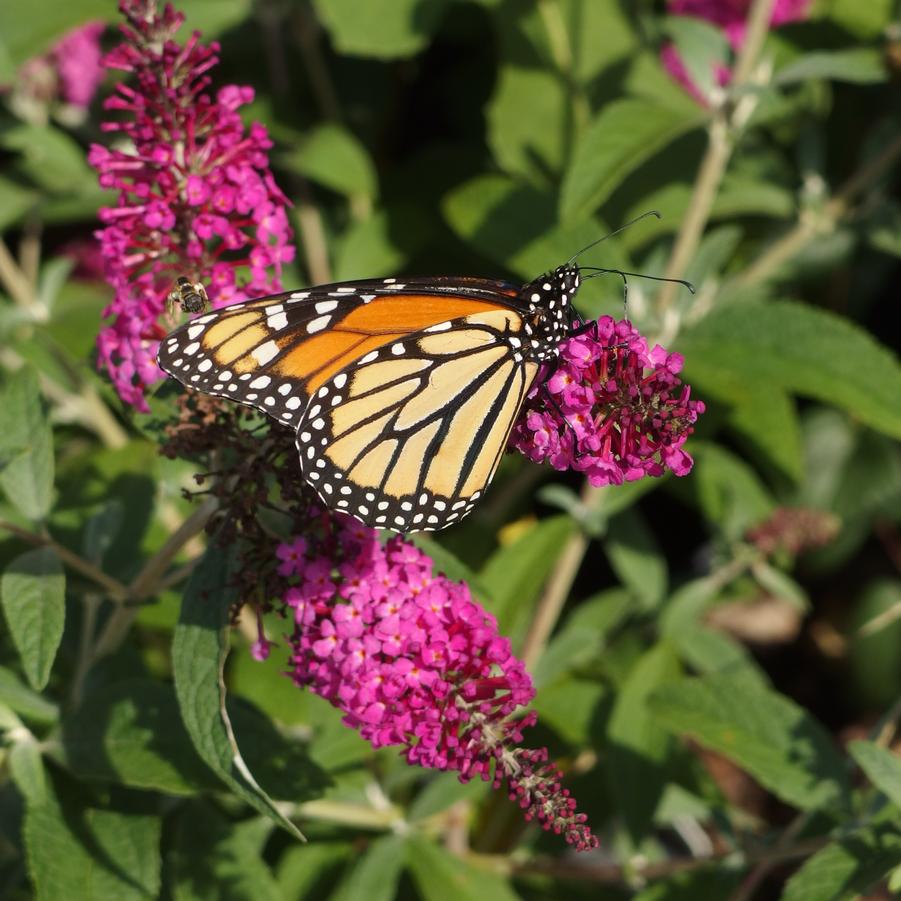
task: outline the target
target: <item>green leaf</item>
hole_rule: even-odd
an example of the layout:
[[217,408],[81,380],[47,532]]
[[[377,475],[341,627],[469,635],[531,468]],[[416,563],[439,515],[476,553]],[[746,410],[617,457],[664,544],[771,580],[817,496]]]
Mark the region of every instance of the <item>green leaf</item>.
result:
[[193,573],[184,595],[181,616],[173,638],[172,659],[176,691],[182,718],[196,750],[205,763],[240,797],[301,840],[303,836],[294,824],[284,816],[255,780],[239,750],[225,704],[224,665],[229,649],[229,631],[228,610],[237,597],[230,567],[237,565],[237,555],[228,553],[214,544],[207,551]]
[[12,780],[29,805],[37,805],[45,802],[47,798],[47,783],[40,749],[34,739],[16,742],[9,751],[8,762],[9,772]]
[[391,836],[378,839],[372,843],[355,863],[346,877],[342,879],[336,891],[329,896],[329,901],[357,901],[364,898],[368,901],[393,901],[405,862],[406,852],[405,841],[398,837]]
[[[456,234],[482,254],[529,280],[568,259],[575,252],[603,235],[606,229],[594,220],[583,221],[571,226],[553,226],[556,217],[555,202],[552,195],[517,183],[505,176],[492,174],[477,177],[456,188],[445,196],[442,205],[445,219]],[[602,267],[627,268],[625,259],[618,254],[615,241],[606,241],[593,251],[592,263]],[[581,307],[584,295],[579,296]]]
[[11,376],[0,390],[0,484],[12,503],[30,520],[40,520],[47,516],[51,506],[54,474],[53,436],[43,411],[37,377],[31,368],[26,367]]
[[26,212],[36,203],[38,196],[35,192],[17,183],[6,178],[0,177],[0,232],[5,231],[8,227],[17,223]]
[[[264,714],[239,698],[228,698],[227,711],[238,744],[248,767],[267,795],[275,799],[298,803],[321,795],[329,783],[328,778],[309,757],[306,744],[295,738],[286,738]],[[297,692],[296,687],[282,675],[283,679]]]
[[859,327],[836,315],[794,302],[767,303],[753,301],[718,308],[679,337],[678,349],[686,358],[686,381],[703,386],[714,384],[718,379],[761,381],[844,408],[861,421],[877,430],[896,438],[901,437],[901,366],[890,352]]
[[715,79],[717,67],[728,64],[730,47],[724,31],[703,19],[692,16],[666,16],[664,24],[665,31],[673,41],[692,82],[696,85],[703,97],[710,97],[712,92],[718,85]]
[[65,621],[65,577],[60,560],[51,548],[43,547],[25,553],[15,558],[8,566],[0,579],[0,599],[13,642],[20,656],[25,674],[34,689],[41,690],[46,686],[63,633]]
[[901,835],[889,825],[859,830],[824,848],[807,860],[788,882],[780,901],[849,901],[864,894],[880,879],[896,866],[901,858]]
[[678,137],[699,126],[703,120],[700,115],[693,117],[646,99],[629,98],[615,101],[605,106],[584,132],[576,146],[572,162],[565,175],[560,196],[560,218],[565,223],[571,223],[589,215],[601,205],[625,177]]
[[96,175],[87,163],[84,149],[71,137],[61,130],[50,125],[38,125],[22,124],[0,132],[0,144],[6,149],[21,154],[21,165],[24,171],[35,184],[51,194],[66,194],[79,193],[83,186],[95,187]]
[[324,124],[312,131],[298,148],[283,158],[284,163],[314,181],[339,193],[351,196],[375,197],[378,191],[378,183],[376,171],[365,147],[348,129],[335,124]]
[[819,12],[859,38],[871,38],[881,35],[892,19],[895,9],[894,0],[869,0],[866,4],[858,0],[822,0]]
[[492,872],[479,868],[422,837],[414,835],[408,842],[407,859],[410,872],[423,901],[482,901],[489,898],[493,901],[518,901],[518,897],[506,880]]
[[540,689],[532,703],[532,708],[536,711],[543,726],[551,728],[563,739],[575,747],[581,747],[589,743],[591,730],[598,707],[609,691],[597,681],[565,676]]
[[351,0],[313,0],[317,18],[327,29],[338,52],[347,55],[389,59],[412,55],[424,47],[440,22],[448,0],[369,0],[364,4]]
[[854,741],[849,746],[850,753],[875,787],[876,787],[897,806],[901,810],[901,759],[894,753],[876,744],[866,741]]
[[650,707],[659,723],[677,734],[688,734],[704,745],[730,758],[783,801],[804,810],[811,810],[847,802],[850,788],[843,759],[822,726],[794,702],[742,674],[720,674],[701,678],[689,679],[659,688],[650,699]]
[[12,671],[0,666],[0,701],[25,719],[41,725],[48,725],[56,722],[59,715],[58,706],[26,687]]
[[[727,423],[746,443],[765,457],[773,466],[793,480],[798,481],[802,474],[802,451],[800,427],[794,402],[785,391],[766,384],[745,383],[742,390],[737,395],[731,392],[728,400],[732,405],[727,415]],[[709,385],[705,385],[704,392],[709,394]]]
[[562,169],[568,127],[566,87],[562,80],[547,69],[526,67],[512,63],[501,68],[495,90],[486,108],[489,145],[498,164],[505,172],[525,178],[535,184],[546,184],[548,172],[557,173]]
[[537,600],[565,542],[574,529],[568,517],[554,517],[542,521],[509,544],[493,553],[478,576],[486,588],[491,602],[490,610],[498,617],[502,633],[510,636],[514,643],[520,638],[531,616],[532,606]]
[[383,209],[362,221],[354,222],[344,232],[335,252],[334,279],[338,281],[393,275],[403,271],[409,259],[427,246],[435,231],[433,221],[421,207],[403,204],[394,206],[390,215]]
[[286,849],[279,859],[276,877],[283,899],[313,899],[327,896],[328,892],[336,883],[339,871],[343,864],[356,851],[349,844],[320,841],[303,845],[294,845]]
[[449,771],[432,775],[407,808],[406,815],[408,820],[413,823],[426,820],[433,815],[446,810],[454,804],[463,801],[476,805],[490,790],[490,786],[480,780],[461,783],[457,775]]
[[48,784],[46,800],[42,803],[27,805],[24,833],[29,873],[39,899],[65,898],[69,901],[106,901],[114,898],[118,901],[150,901],[158,897],[160,889],[160,849],[161,823],[158,817],[119,812],[88,806],[76,799],[63,796],[57,797]]
[[680,657],[685,664],[701,674],[728,673],[740,674],[744,678],[755,680],[764,688],[769,684],[766,675],[743,645],[721,632],[702,625],[684,627],[677,629],[671,637],[671,641],[678,649]]
[[149,679],[133,679],[103,686],[93,692],[81,706],[63,722],[62,750],[68,767],[81,778],[117,782],[137,788],[158,790],[175,795],[191,795],[200,790],[217,788],[220,784],[196,753],[179,716],[177,701],[172,687]]
[[696,460],[692,483],[687,487],[697,495],[704,513],[709,521],[729,539],[738,541],[748,528],[766,518],[775,506],[775,501],[755,470],[739,457],[717,444],[695,442],[690,448]]
[[277,882],[263,858],[263,849],[271,832],[271,823],[265,819],[256,818],[235,823],[226,819],[210,803],[199,801],[182,808],[177,823],[174,850],[171,856],[174,901],[283,901]]
[[623,585],[629,589],[645,609],[650,609],[662,602],[667,589],[668,575],[665,557],[653,533],[637,509],[633,507],[620,513],[611,520],[607,534],[603,542],[604,551],[615,573]]
[[539,689],[563,673],[572,672],[596,659],[602,653],[608,635],[622,623],[633,609],[633,599],[627,591],[618,588],[606,591],[580,604],[566,619],[562,627],[552,638],[533,671],[533,683]]
[[859,84],[879,83],[886,80],[888,75],[881,50],[874,47],[856,47],[848,49],[807,53],[793,61],[777,72],[774,77],[774,84],[780,86],[819,78]]
[[67,31],[90,20],[103,20],[114,16],[114,10],[106,0],[79,0],[62,5],[52,0],[6,0],[0,7],[0,57],[5,49],[10,70],[6,77],[10,77],[19,66],[29,58],[47,50],[52,43]]
[[610,789],[617,801],[617,808],[622,814],[633,840],[637,843],[646,835],[664,788],[664,777],[661,766],[671,746],[671,739],[658,724],[648,708],[649,697],[659,687],[679,677],[679,665],[671,646],[661,642],[641,656],[629,672],[616,699],[608,726],[609,755],[608,770]]

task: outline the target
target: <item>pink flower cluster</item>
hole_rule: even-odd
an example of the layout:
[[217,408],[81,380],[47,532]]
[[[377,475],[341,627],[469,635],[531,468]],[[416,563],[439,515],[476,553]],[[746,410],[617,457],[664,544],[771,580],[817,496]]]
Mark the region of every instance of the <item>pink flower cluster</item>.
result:
[[559,359],[549,378],[537,378],[511,436],[511,445],[536,462],[548,461],[557,470],[573,469],[584,473],[595,487],[662,475],[668,469],[680,476],[689,473],[694,461],[682,448],[705,404],[690,399],[690,387],[677,379],[683,363],[681,355],[666,352],[659,344],[649,351],[645,340],[627,320],[617,322],[606,316],[594,324],[594,328],[561,343]]
[[[687,16],[703,19],[720,28],[734,51],[738,52],[744,44],[751,0],[669,0],[668,9],[672,15]],[[661,58],[665,68],[694,98],[706,105],[710,101],[693,81],[683,60],[674,44],[666,44],[661,51]],[[788,23],[802,20],[806,17],[811,0],[776,0],[771,16],[770,25],[775,28]],[[717,65],[714,74],[719,86],[725,86],[731,80],[731,70],[723,65]]]
[[113,321],[103,328],[98,339],[100,363],[107,369],[121,398],[146,412],[145,387],[162,377],[155,361],[158,342],[174,323],[160,324],[167,295],[178,274],[202,279],[215,306],[280,290],[281,265],[293,259],[292,235],[285,211],[288,201],[274,182],[267,159],[271,143],[265,128],[256,123],[246,130],[237,109],[253,100],[252,88],[226,85],[211,97],[209,71],[218,63],[216,43],[204,47],[195,31],[182,46],[173,39],[184,18],[167,4],[161,13],[153,0],[123,0],[119,7],[129,23],[120,27],[125,41],[105,57],[104,66],[132,73],[132,87],[120,83],[103,107],[120,115],[102,127],[127,139],[127,150],[93,144],[88,159],[98,172],[101,186],[118,192],[116,206],[99,211],[104,228],[97,232],[105,263],[105,277],[115,290],[114,300],[104,312]]
[[90,105],[105,74],[101,61],[100,39],[106,27],[103,21],[88,22],[69,31],[45,54],[31,58],[23,64],[18,74],[14,88],[20,109],[23,103],[30,105],[36,104],[44,108],[55,101],[60,100],[79,110],[84,110]]
[[375,531],[341,515],[332,518],[332,533],[312,547],[304,537],[278,547],[279,572],[293,583],[285,592],[284,603],[294,614],[295,628],[291,637],[293,678],[344,711],[344,720],[375,747],[401,745],[408,763],[457,772],[463,782],[475,777],[505,786],[527,815],[580,850],[597,846],[597,841],[561,781],[561,773],[547,762],[547,751],[518,748],[523,729],[537,721],[534,712],[516,720],[513,713],[535,696],[531,680],[522,663],[512,653],[509,640],[498,634],[496,621],[472,599],[467,586],[433,573],[432,560],[398,535],[381,544]]

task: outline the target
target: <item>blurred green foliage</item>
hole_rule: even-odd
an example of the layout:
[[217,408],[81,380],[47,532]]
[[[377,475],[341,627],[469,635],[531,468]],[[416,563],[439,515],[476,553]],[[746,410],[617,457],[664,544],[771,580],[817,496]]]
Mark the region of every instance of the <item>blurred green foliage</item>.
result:
[[[288,285],[397,273],[454,273],[530,279],[640,212],[662,212],[593,249],[590,264],[692,279],[696,295],[633,278],[628,313],[644,333],[685,355],[685,378],[709,407],[689,448],[697,460],[691,476],[585,492],[576,478],[507,458],[488,498],[463,526],[416,541],[451,578],[463,578],[526,658],[538,686],[536,740],[547,743],[603,843],[598,853],[575,859],[485,786],[407,767],[391,749],[374,752],[324,703],[283,678],[284,656],[253,662],[243,633],[224,622],[224,564],[211,553],[185,582],[203,548],[182,493],[192,467],[157,456],[149,422],[125,412],[93,364],[93,345],[109,288],[81,272],[103,195],[84,157],[89,142],[101,140],[99,99],[82,120],[27,114],[10,101],[0,110],[0,593],[6,628],[0,635],[0,896],[43,899],[216,898],[251,899],[638,898],[642,901],[768,897],[813,901],[853,897],[879,883],[901,891],[901,761],[896,729],[901,712],[901,369],[892,351],[901,243],[898,161],[901,157],[901,18],[893,0],[817,0],[808,20],[769,34],[753,76],[723,107],[701,106],[659,64],[660,42],[673,40],[701,88],[728,48],[707,24],[666,15],[662,3],[619,0],[184,0],[187,25],[222,43],[216,83],[251,84],[258,93],[252,113],[272,131],[277,179],[294,202],[299,252]],[[74,26],[95,18],[117,23],[111,0],[5,0],[0,11],[0,84],[14,85],[22,65]],[[808,553],[763,548],[760,529],[783,509],[813,511],[832,531]],[[584,315],[620,314],[623,284],[614,276],[588,283],[578,299]]]

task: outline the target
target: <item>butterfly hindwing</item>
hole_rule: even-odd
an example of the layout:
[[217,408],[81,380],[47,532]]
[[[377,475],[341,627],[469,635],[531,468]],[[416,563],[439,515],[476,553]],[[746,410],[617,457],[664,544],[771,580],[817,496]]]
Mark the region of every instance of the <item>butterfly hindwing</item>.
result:
[[521,354],[523,320],[515,310],[496,307],[432,325],[369,351],[319,385],[298,426],[297,443],[303,474],[329,507],[348,512],[368,525],[405,531],[439,529],[466,516],[491,479],[503,453],[509,433],[539,365]]

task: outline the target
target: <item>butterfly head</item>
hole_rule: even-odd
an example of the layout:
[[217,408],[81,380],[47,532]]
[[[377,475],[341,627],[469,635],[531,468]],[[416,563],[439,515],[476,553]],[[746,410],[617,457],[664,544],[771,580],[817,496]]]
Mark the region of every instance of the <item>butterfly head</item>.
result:
[[557,355],[557,345],[569,335],[573,316],[572,302],[581,282],[579,267],[573,262],[569,262],[534,280],[523,288],[523,296],[528,305],[530,314],[528,328],[532,336],[536,359],[544,359]]

